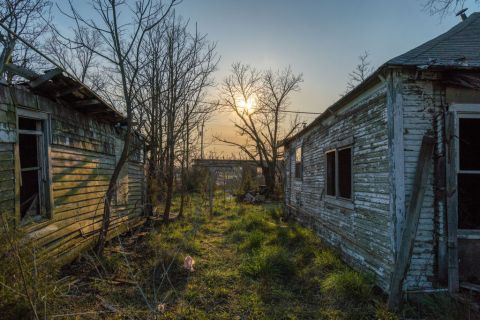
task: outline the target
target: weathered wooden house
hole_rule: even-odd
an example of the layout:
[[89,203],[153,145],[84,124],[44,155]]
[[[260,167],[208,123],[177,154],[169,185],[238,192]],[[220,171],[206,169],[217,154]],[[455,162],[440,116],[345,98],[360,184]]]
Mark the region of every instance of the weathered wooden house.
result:
[[379,286],[389,293],[398,286],[406,291],[457,290],[461,287],[480,288],[480,117],[480,13],[474,13],[447,32],[416,48],[385,63],[362,83],[331,106],[298,134],[284,142],[286,159],[285,186],[285,200],[287,209],[304,223],[309,225],[330,244],[338,249],[342,256],[349,264],[374,275]]
[[[10,218],[32,241],[35,245],[43,250],[42,259],[54,258],[67,260],[73,258],[81,251],[93,244],[94,236],[98,231],[102,221],[103,199],[112,173],[123,147],[124,117],[83,84],[66,76],[57,69],[38,75],[27,70],[13,69],[31,81],[11,86],[0,85],[0,208],[3,215]],[[141,137],[136,135],[136,143],[127,165],[122,169],[115,195],[110,236],[117,234],[141,222],[144,199],[144,175],[143,154]]]

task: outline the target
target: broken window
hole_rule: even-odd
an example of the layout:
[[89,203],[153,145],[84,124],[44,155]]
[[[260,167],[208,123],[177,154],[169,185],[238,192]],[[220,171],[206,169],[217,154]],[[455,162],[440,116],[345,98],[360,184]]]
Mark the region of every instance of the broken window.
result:
[[335,167],[336,157],[336,152],[334,151],[330,151],[332,152],[327,152],[326,157],[326,165],[327,173],[326,177],[327,181],[326,183],[327,189],[327,195],[334,196],[336,195],[336,171]]
[[295,149],[295,178],[300,179],[302,179],[303,174],[302,162],[302,147],[300,146]]
[[347,199],[351,199],[352,195],[352,160],[351,147],[346,148],[337,149],[326,152],[326,195],[333,196]]
[[47,141],[45,131],[45,120],[20,116],[18,117],[18,145],[20,165],[20,212],[22,222],[37,221],[49,215],[47,213],[49,208],[48,197],[49,192],[48,188],[47,169],[48,160],[46,150]]
[[338,156],[338,183],[339,189],[338,196],[344,198],[351,198],[351,148],[345,148],[337,152]]
[[459,229],[480,229],[480,216],[479,212],[480,204],[480,198],[477,191],[480,190],[480,141],[479,137],[480,131],[480,118],[459,118],[459,163],[458,186],[458,207],[459,205],[458,225]]

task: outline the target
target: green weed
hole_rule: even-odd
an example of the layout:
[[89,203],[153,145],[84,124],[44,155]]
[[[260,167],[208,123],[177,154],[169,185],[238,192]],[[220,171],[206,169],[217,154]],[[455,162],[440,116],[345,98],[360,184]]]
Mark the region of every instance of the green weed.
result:
[[349,269],[345,269],[340,271],[328,274],[322,282],[321,288],[323,292],[337,301],[352,301],[366,302],[371,298],[373,285],[363,276],[357,272]]

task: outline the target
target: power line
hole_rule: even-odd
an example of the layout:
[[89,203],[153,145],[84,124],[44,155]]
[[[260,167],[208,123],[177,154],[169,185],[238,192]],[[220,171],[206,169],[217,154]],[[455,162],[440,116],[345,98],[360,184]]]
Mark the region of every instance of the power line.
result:
[[[279,112],[284,113],[304,114],[317,115],[323,114],[320,112],[312,112],[306,111],[288,110],[279,110]],[[226,107],[231,107],[231,106],[227,104],[223,104],[218,102],[205,101],[199,100],[188,100],[187,98],[187,101],[199,103],[210,104],[210,105]]]

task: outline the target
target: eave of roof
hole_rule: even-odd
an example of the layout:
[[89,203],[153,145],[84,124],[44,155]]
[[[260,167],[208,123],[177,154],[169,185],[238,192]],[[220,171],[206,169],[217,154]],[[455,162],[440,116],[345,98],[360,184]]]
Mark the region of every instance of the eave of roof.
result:
[[112,123],[125,122],[126,118],[118,111],[85,84],[71,77],[64,74],[64,71],[60,73],[47,81],[45,81],[38,85],[32,85],[36,80],[25,81],[16,85],[25,87],[31,92],[42,96],[85,114],[106,122]]

